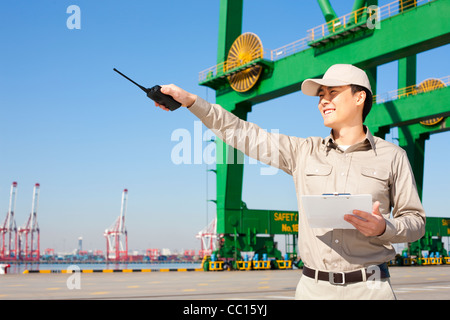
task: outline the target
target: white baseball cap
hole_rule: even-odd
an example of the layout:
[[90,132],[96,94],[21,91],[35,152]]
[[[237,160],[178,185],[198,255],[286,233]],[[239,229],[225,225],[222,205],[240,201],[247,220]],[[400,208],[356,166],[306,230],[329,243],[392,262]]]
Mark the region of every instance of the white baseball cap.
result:
[[372,94],[371,86],[367,74],[361,69],[349,64],[335,64],[328,69],[324,75],[322,79],[307,79],[302,83],[301,90],[304,94],[312,96],[317,96],[320,86],[325,86],[330,87],[350,85],[358,85],[368,89]]

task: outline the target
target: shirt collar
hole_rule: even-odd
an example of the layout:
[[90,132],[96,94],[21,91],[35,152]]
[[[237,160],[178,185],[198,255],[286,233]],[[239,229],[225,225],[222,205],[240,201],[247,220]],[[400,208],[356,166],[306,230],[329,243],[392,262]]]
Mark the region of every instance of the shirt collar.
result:
[[[376,146],[374,138],[369,129],[367,126],[363,125],[364,131],[366,132],[366,136],[364,141],[362,143],[370,142],[369,143],[371,148],[374,152],[376,156],[377,155],[376,150]],[[324,143],[324,149],[328,151],[329,151],[330,148],[335,148],[338,146],[334,139],[332,129],[329,136],[325,138]]]
[[371,133],[368,127],[366,126],[364,126],[364,130],[366,131],[366,140],[369,141],[370,144],[375,154],[376,155],[377,155],[376,148],[375,140],[373,135]]

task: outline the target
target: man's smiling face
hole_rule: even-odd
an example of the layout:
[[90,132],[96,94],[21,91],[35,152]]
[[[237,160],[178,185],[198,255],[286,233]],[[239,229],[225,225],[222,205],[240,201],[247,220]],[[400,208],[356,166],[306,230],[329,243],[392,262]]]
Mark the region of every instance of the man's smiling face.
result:
[[362,111],[364,99],[361,100],[360,92],[353,95],[350,86],[329,87],[321,86],[318,91],[318,95],[320,99],[318,107],[323,117],[325,126],[338,130],[347,126],[351,126],[360,125],[362,120]]

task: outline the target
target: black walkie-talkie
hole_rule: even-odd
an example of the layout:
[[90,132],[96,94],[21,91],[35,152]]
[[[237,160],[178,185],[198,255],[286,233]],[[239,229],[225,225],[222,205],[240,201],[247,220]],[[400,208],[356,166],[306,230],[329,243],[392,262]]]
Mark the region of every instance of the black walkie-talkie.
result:
[[172,98],[172,97],[161,92],[161,88],[158,84],[150,88],[146,88],[138,84],[123,74],[115,68],[113,70],[115,71],[136,85],[140,88],[145,92],[146,92],[148,97],[161,105],[163,105],[171,111],[178,109],[181,105],[182,104]]

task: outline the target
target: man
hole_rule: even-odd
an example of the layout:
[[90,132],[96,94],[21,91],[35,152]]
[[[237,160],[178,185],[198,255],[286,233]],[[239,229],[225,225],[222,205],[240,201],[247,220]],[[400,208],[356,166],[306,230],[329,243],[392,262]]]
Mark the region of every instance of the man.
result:
[[[396,257],[392,243],[414,242],[424,235],[425,214],[418,195],[412,171],[405,151],[399,147],[372,135],[363,122],[372,105],[372,92],[368,78],[364,71],[351,65],[338,64],[330,67],[321,79],[308,79],[303,82],[302,90],[306,95],[319,96],[318,108],[324,118],[324,125],[331,128],[331,135],[324,139],[317,137],[301,138],[265,132],[256,125],[240,119],[217,105],[208,102],[173,85],[163,86],[162,92],[170,95],[185,106],[224,141],[249,155],[255,156],[259,161],[278,167],[294,177],[299,206],[299,252],[304,265],[303,274],[297,286],[296,299],[396,299],[390,284],[386,262]],[[301,202],[301,195],[317,195],[334,192],[356,194],[371,194],[374,202],[372,212],[354,211],[354,215],[346,215],[344,219],[357,229],[321,229],[309,227]]]

